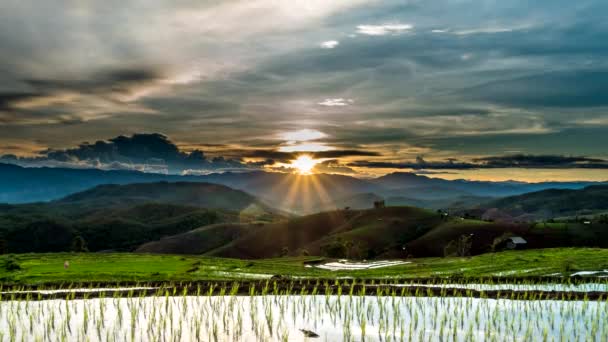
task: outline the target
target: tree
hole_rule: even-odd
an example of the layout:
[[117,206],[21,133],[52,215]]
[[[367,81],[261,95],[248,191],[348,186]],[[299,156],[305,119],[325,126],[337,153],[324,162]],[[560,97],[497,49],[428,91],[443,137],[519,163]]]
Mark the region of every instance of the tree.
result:
[[514,235],[510,232],[506,232],[501,235],[497,237],[493,240],[493,242],[490,247],[492,252],[496,252],[496,248],[501,244]]
[[346,250],[346,257],[348,258],[352,258],[354,244],[352,240],[346,240],[348,241],[344,242],[344,246]]
[[72,241],[71,251],[75,252],[88,252],[88,249],[85,241],[82,236],[78,235],[77,236],[76,235]]
[[457,254],[457,244],[456,240],[452,240],[445,245],[443,251],[444,257],[456,256]]
[[457,239],[450,241],[444,248],[444,256],[461,256],[459,257],[469,256],[471,251],[473,234],[463,234]]
[[469,256],[471,251],[472,245],[472,240],[473,234],[467,234],[469,235],[464,234],[466,235],[461,235],[458,241],[458,255],[462,257],[465,256]]
[[0,254],[7,254],[8,252],[8,244],[6,240],[6,239],[1,238],[3,239],[0,239]]
[[333,258],[343,258],[347,257],[348,250],[345,245],[344,241],[339,238],[320,247],[325,256]]

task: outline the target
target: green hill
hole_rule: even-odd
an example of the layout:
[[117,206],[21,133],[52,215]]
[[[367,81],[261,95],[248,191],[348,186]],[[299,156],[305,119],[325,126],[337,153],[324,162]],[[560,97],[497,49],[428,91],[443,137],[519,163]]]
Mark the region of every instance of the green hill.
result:
[[[374,258],[382,256],[401,255],[405,245],[442,226],[447,220],[436,212],[412,207],[387,207],[378,209],[358,210],[341,210],[325,212],[267,224],[217,225],[200,229],[143,245],[136,251],[145,252],[189,254],[202,254],[214,256],[237,258],[265,258],[286,255],[320,255],[332,257],[362,258]],[[216,236],[221,229],[229,229],[230,232],[222,235],[224,244],[220,244]],[[471,227],[478,227],[478,222],[470,222]],[[500,235],[504,230],[498,229],[496,235]],[[495,224],[487,223],[490,227]],[[422,251],[421,256],[427,252]]]
[[313,255],[340,258],[371,259],[375,258],[444,256],[447,246],[465,236],[471,237],[471,244],[465,253],[473,255],[490,252],[496,238],[508,235],[523,237],[527,242],[526,249],[580,246],[597,247],[608,247],[608,230],[606,224],[594,224],[590,226],[581,224],[566,224],[563,228],[555,229],[550,226],[523,223],[519,224],[468,220],[457,217],[443,216],[437,212],[411,207],[387,207],[378,209],[358,210],[336,210],[270,223],[214,225],[145,244],[138,248],[137,252],[180,254],[199,254],[222,257],[252,259],[286,256]]
[[205,183],[175,183],[160,182],[123,185],[102,185],[89,190],[71,195],[59,200],[45,203],[0,206],[0,238],[4,252],[18,253],[27,252],[51,252],[68,251],[82,247],[74,246],[81,238],[90,251],[111,250],[129,251],[146,242],[186,232],[206,225],[227,222],[269,222],[281,217],[273,210],[247,193],[221,185]]
[[481,205],[485,209],[496,208],[514,217],[523,215],[530,214],[539,219],[545,219],[557,217],[594,214],[608,211],[608,186],[602,185],[597,185],[578,190],[556,189],[552,189],[529,193],[517,196],[513,196],[500,199]]

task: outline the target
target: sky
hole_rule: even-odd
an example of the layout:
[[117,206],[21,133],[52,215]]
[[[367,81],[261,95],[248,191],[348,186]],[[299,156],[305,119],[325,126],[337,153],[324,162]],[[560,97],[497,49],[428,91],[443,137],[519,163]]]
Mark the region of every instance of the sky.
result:
[[369,178],[394,171],[415,172],[435,177],[495,180],[606,180],[608,167],[608,38],[608,2],[601,0],[492,1],[488,0],[308,1],[249,0],[243,1],[55,1],[7,0],[0,2],[0,156],[0,161],[32,165],[139,169],[152,172],[195,173],[257,169],[288,172],[292,160],[305,152],[319,161],[314,172],[340,173]]

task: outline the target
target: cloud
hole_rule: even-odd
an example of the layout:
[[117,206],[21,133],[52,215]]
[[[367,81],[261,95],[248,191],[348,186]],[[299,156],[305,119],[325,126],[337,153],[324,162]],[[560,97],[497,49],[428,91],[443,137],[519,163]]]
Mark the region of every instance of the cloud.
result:
[[459,170],[482,169],[505,168],[572,169],[608,169],[608,160],[596,158],[564,156],[554,155],[521,155],[493,156],[473,159],[473,162],[465,162],[452,159],[441,161],[426,161],[423,157],[418,157],[416,161],[396,163],[398,162],[392,162],[358,161],[352,162],[346,165],[350,167],[375,168],[404,169],[425,170]]
[[340,98],[327,98],[322,101],[318,103],[318,105],[330,107],[335,107],[348,106],[354,103],[354,100],[350,99]]
[[[296,152],[284,152],[272,149],[263,150],[245,150],[238,152],[246,158],[256,158],[272,160],[280,162],[288,162],[297,158],[302,153]],[[333,159],[347,157],[367,156],[374,157],[380,156],[381,154],[377,152],[361,150],[332,150],[328,151],[308,151],[305,153],[316,159]]]
[[190,170],[198,170],[215,171],[229,169],[247,169],[253,166],[234,159],[226,159],[222,157],[208,158],[201,149],[190,152],[183,152],[165,136],[157,133],[150,134],[134,134],[130,136],[120,136],[104,141],[97,141],[93,143],[84,142],[77,147],[68,149],[48,150],[40,152],[38,156],[30,157],[17,157],[13,155],[0,156],[1,161],[27,166],[92,167],[106,169],[133,169],[147,172],[180,173]]
[[139,66],[130,68],[112,68],[100,70],[88,75],[83,75],[76,78],[26,78],[19,80],[24,87],[22,92],[0,92],[0,115],[2,110],[10,114],[4,123],[14,125],[26,125],[68,123],[73,123],[102,118],[120,113],[134,112],[149,113],[151,110],[133,102],[155,87],[162,83],[163,77],[161,70],[150,67]]
[[356,161],[346,164],[350,167],[373,168],[377,168],[381,169],[385,168],[390,169],[410,169],[419,170],[423,169],[440,170],[451,169],[460,170],[475,169],[480,167],[475,164],[461,162],[451,161],[427,162],[414,161],[410,162],[396,162]]
[[305,142],[303,143],[292,143],[284,145],[279,147],[279,151],[284,152],[309,152],[328,151],[336,149],[324,143],[318,142]]
[[407,32],[413,29],[413,25],[407,24],[386,24],[382,25],[357,25],[357,33],[365,35],[380,36],[390,34],[398,34],[402,33]]
[[351,157],[354,156],[367,156],[374,157],[381,156],[381,153],[372,151],[358,150],[332,150],[330,151],[324,151],[316,152],[312,153],[313,157],[318,159],[331,158]]
[[299,129],[301,130],[283,132],[278,134],[278,138],[289,142],[297,142],[317,140],[322,139],[327,137],[327,134],[324,133],[317,130],[311,129]]
[[542,155],[530,155],[518,154],[516,155],[496,156],[486,157],[474,159],[474,161],[480,163],[483,167],[494,168],[509,168],[513,167],[524,168],[595,168],[608,169],[608,160],[577,156]]
[[509,28],[507,27],[487,27],[467,29],[460,29],[456,30],[448,29],[434,29],[430,31],[433,33],[442,33],[458,35],[463,36],[479,34],[490,34],[505,33],[531,28],[530,24],[523,26]]
[[[208,156],[222,155],[238,161],[243,155],[234,150],[276,150],[295,153],[321,149],[377,151],[382,157],[367,156],[359,159],[396,163],[412,159],[421,152],[440,158],[493,155],[514,151],[536,155],[553,154],[592,155],[607,158],[605,128],[607,75],[608,31],[603,14],[608,10],[608,1],[592,0],[581,3],[563,0],[534,2],[518,0],[504,2],[488,1],[477,7],[469,1],[336,1],[277,2],[273,0],[216,2],[184,1],[170,2],[136,2],[125,6],[117,0],[80,3],[72,7],[63,2],[35,3],[27,0],[2,3],[0,13],[0,150],[24,156],[45,148],[62,150],[85,140],[94,141],[132,132],[162,132],[174,139],[184,153],[207,142],[224,145],[216,148],[199,147]],[[277,132],[290,132],[303,127],[313,127],[329,136],[306,141],[278,140]],[[325,50],[320,44],[334,40],[340,45]]]
[[320,44],[321,47],[327,49],[332,49],[339,45],[339,41],[333,40],[328,40],[330,41],[325,41]]
[[312,169],[316,173],[339,174],[343,174],[352,175],[357,174],[357,172],[351,168],[350,168],[336,160],[327,160],[314,165],[316,166]]
[[471,99],[485,101],[502,105],[526,108],[551,107],[564,108],[579,108],[602,107],[608,106],[608,97],[605,92],[608,87],[608,69],[598,69],[596,70],[570,71],[562,71],[548,72],[516,78],[491,82],[463,90],[460,94]]

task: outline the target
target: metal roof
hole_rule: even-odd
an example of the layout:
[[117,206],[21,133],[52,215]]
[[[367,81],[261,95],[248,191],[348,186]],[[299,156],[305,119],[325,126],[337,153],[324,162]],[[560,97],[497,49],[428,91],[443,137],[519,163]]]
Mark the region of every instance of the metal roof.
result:
[[515,237],[510,237],[509,240],[516,244],[526,244],[527,242],[526,240],[521,237],[517,236],[513,236]]

